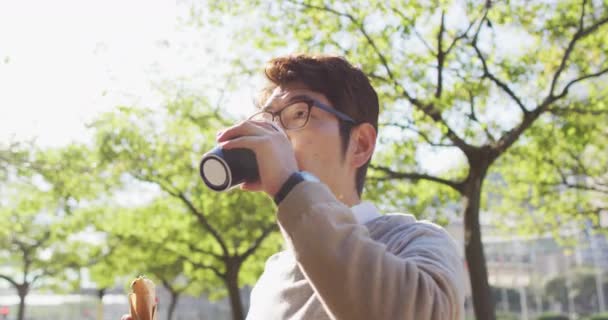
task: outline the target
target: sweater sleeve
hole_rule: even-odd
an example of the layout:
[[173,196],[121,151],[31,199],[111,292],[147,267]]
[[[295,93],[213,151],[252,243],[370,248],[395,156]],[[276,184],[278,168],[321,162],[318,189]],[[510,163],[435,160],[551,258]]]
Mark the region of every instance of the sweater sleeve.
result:
[[437,226],[427,223],[415,223],[402,234],[396,235],[403,244],[398,253],[388,252],[386,245],[372,240],[366,227],[357,224],[350,209],[336,199],[325,185],[312,182],[304,182],[296,186],[279,206],[278,215],[279,224],[288,244],[293,250],[299,266],[330,316],[335,319],[391,319],[443,320],[464,318],[464,269],[455,244],[444,230]]

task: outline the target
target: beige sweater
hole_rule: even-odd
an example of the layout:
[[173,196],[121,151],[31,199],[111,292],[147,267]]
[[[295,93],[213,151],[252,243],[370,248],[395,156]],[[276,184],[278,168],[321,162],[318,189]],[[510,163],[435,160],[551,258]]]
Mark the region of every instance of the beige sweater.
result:
[[382,216],[362,225],[356,222],[350,208],[339,202],[325,185],[312,182],[303,182],[296,186],[279,206],[278,221],[289,249],[272,256],[267,262],[264,272],[252,292],[247,320],[302,319],[316,319],[375,320],[390,319],[435,320],[464,319],[465,270],[455,243],[442,228],[434,224],[418,221],[411,215],[392,215]]

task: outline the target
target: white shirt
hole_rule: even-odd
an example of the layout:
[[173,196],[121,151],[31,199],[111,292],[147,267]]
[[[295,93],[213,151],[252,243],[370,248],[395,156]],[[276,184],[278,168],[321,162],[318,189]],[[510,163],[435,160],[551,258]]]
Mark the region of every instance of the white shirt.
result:
[[353,213],[357,222],[362,225],[376,218],[381,217],[375,205],[369,202],[360,202],[360,203],[350,208]]

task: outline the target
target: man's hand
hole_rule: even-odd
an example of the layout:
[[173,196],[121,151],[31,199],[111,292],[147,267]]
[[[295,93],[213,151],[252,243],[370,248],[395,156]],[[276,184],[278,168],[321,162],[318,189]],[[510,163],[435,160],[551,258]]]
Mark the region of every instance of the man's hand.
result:
[[255,153],[259,169],[260,181],[253,183],[246,183],[241,186],[241,189],[255,191],[264,191],[273,198],[292,173],[298,171],[298,167],[293,148],[285,133],[273,123],[249,120],[242,122],[225,130],[218,135],[217,139],[221,146],[226,149],[243,148],[250,149]]
[[132,320],[132,317],[128,314],[126,314],[122,316],[121,319],[122,320]]

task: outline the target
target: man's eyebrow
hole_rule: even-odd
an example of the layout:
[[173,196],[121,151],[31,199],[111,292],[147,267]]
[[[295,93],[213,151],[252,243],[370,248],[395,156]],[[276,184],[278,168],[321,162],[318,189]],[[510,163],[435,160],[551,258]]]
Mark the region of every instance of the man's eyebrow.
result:
[[[288,98],[285,103],[284,106],[288,105],[290,103],[298,101],[303,101],[314,100],[313,98],[305,94],[300,94]],[[270,109],[272,109],[273,105],[269,104],[262,107],[262,110],[266,111]]]

